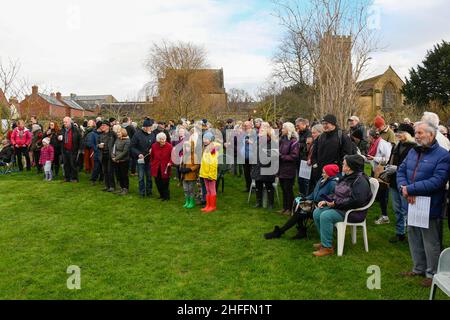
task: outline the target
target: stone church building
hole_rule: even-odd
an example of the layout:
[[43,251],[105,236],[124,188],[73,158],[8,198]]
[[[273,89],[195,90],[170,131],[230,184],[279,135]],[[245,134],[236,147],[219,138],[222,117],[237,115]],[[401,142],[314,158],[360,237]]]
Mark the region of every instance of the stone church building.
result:
[[377,115],[382,115],[388,118],[395,118],[395,114],[403,105],[405,99],[401,92],[401,90],[405,84],[403,80],[398,75],[390,65],[389,68],[382,74],[362,81],[357,84],[359,91],[359,109],[357,113],[364,122],[370,122]]

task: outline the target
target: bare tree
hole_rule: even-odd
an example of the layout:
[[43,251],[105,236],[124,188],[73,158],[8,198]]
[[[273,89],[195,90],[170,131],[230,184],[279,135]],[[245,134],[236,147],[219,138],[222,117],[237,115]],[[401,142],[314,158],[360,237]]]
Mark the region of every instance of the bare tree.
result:
[[[154,43],[150,51],[149,56],[146,62],[146,66],[152,78],[150,84],[158,83],[158,96],[155,100],[154,108],[158,116],[176,118],[182,117],[187,118],[195,117],[214,109],[216,103],[213,96],[208,94],[213,91],[215,81],[214,75],[203,70],[208,67],[206,60],[206,51],[203,47],[192,44],[193,43],[163,41],[161,44]],[[147,86],[152,92],[151,86]]]
[[248,111],[248,109],[254,100],[252,96],[246,91],[242,89],[233,88],[228,91],[227,95],[228,101],[228,112]]
[[368,25],[370,0],[309,0],[307,4],[303,1],[275,1],[277,8],[276,14],[281,24],[286,30],[286,34],[274,58],[274,75],[290,84],[309,84],[314,90],[315,117],[320,117],[327,113],[332,113],[336,115],[341,125],[345,125],[345,121],[357,108],[358,90],[357,83],[362,74],[366,69],[370,60],[370,56],[377,48],[377,40],[373,31]]

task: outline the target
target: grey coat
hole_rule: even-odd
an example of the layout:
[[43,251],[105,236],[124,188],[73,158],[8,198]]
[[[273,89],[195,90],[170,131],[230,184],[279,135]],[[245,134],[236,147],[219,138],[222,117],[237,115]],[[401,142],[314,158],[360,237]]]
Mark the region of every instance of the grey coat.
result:
[[125,139],[116,139],[113,149],[111,153],[111,158],[115,158],[116,161],[124,162],[125,161],[129,161],[130,157],[129,155],[130,145],[130,140],[128,137]]

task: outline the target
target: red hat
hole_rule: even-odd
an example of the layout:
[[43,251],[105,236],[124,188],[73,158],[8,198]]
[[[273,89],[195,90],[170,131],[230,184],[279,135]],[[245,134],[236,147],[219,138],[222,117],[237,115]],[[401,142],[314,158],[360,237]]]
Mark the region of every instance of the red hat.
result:
[[332,177],[336,176],[340,171],[338,166],[335,164],[331,164],[323,167],[323,169],[327,175],[327,176]]
[[385,121],[381,116],[377,116],[374,120],[374,124],[377,129],[381,129],[384,125],[385,127]]

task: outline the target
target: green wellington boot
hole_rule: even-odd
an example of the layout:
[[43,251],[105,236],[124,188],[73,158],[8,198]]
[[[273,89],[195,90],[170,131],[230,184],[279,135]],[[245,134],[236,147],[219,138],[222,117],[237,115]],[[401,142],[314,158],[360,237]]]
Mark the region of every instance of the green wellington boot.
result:
[[183,208],[188,208],[190,201],[189,203],[190,199],[190,198],[186,196],[185,199],[185,205],[184,203]]
[[195,199],[194,197],[190,197],[189,199],[189,203],[187,207],[185,208],[190,209],[196,208],[195,207]]

